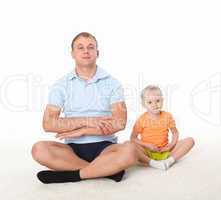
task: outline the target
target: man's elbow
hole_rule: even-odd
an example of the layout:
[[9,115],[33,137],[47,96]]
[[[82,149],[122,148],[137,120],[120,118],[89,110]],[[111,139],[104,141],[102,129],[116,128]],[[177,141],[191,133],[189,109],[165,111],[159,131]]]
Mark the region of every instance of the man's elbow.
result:
[[126,122],[127,121],[123,120],[122,121],[121,120],[119,124],[118,122],[117,131],[121,131],[125,129],[126,127]]
[[126,127],[126,123],[125,123],[121,125],[120,128],[121,131],[125,129]]
[[51,125],[52,124],[48,121],[43,120],[42,125],[44,131],[47,132],[53,132]]

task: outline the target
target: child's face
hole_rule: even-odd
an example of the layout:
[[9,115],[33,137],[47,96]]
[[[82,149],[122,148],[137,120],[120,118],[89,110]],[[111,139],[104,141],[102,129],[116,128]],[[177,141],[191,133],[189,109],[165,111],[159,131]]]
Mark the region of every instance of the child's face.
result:
[[149,112],[153,114],[159,114],[163,106],[163,98],[161,94],[158,90],[154,90],[152,91],[146,91],[145,95],[144,96],[144,106],[147,110]]

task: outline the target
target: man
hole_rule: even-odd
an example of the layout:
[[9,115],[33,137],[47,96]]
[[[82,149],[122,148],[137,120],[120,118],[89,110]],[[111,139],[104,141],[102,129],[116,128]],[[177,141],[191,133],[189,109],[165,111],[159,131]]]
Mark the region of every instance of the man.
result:
[[[40,171],[37,176],[40,181],[44,183],[76,182],[81,180],[102,177],[109,178],[117,182],[121,181],[125,171],[124,170],[138,162],[135,144],[128,142],[121,144],[117,144],[115,133],[124,129],[126,124],[127,114],[121,84],[101,68],[95,64],[99,54],[97,42],[96,38],[89,33],[82,32],[73,39],[71,55],[75,61],[75,66],[74,70],[56,82],[50,90],[48,103],[45,110],[43,118],[43,127],[46,132],[55,132],[57,138],[65,139],[64,143],[52,141],[41,141],[34,144],[32,150],[33,159],[52,170]],[[64,117],[60,117],[60,112],[64,112]]]

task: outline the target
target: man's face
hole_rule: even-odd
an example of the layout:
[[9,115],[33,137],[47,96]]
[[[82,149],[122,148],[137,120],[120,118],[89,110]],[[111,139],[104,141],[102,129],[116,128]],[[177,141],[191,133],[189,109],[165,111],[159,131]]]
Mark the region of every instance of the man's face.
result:
[[76,64],[82,66],[90,66],[96,64],[96,60],[98,56],[98,51],[96,46],[96,42],[93,38],[89,37],[80,37],[74,42],[74,46],[72,52],[71,51],[72,56],[75,60]]

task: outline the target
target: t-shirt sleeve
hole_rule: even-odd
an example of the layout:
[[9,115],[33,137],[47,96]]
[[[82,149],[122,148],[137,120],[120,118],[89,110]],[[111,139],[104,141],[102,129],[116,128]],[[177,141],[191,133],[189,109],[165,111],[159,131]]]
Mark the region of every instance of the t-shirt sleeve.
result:
[[142,131],[142,125],[141,120],[142,119],[138,118],[135,123],[133,127],[133,132],[136,133],[141,133]]
[[176,125],[175,121],[173,117],[169,112],[167,118],[168,116],[168,128],[172,128],[176,127]]
[[122,85],[119,83],[121,82],[115,81],[111,84],[113,84],[113,88],[110,98],[110,104],[116,103],[119,102],[125,101],[124,95],[124,91]]
[[65,97],[65,90],[64,86],[63,86],[57,82],[56,83],[52,85],[49,89],[48,100],[48,104],[54,105],[59,107],[62,108],[64,107]]

